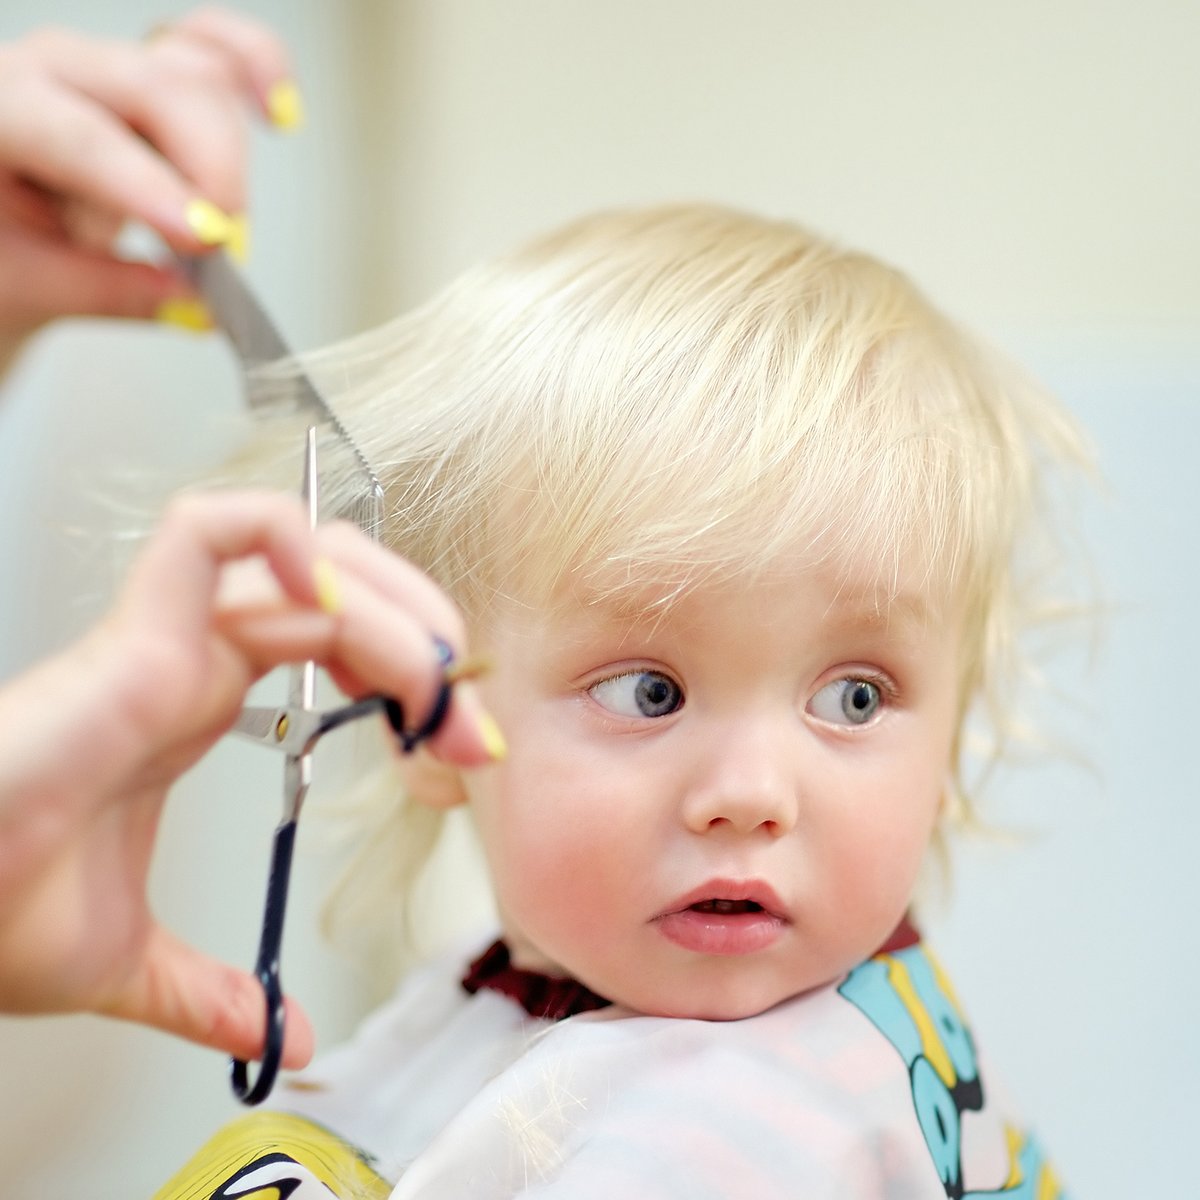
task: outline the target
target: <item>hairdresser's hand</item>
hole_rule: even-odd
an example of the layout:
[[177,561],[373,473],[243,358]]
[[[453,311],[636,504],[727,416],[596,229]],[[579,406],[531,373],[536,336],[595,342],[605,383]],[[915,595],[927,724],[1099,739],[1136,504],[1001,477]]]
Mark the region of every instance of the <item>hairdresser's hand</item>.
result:
[[243,235],[243,227],[228,218],[245,213],[248,125],[255,111],[282,128],[299,120],[298,100],[285,47],[267,26],[231,11],[208,6],[162,27],[141,42],[93,39],[62,29],[45,29],[0,47],[0,351],[14,348],[24,336],[55,316],[77,313],[152,318],[166,301],[188,296],[186,285],[171,270],[119,260],[112,252],[113,239],[129,218],[154,228],[174,249],[191,254]]
[[[204,957],[158,926],[146,906],[146,878],[160,813],[169,787],[232,725],[251,683],[277,664],[315,658],[353,695],[376,691],[395,696],[417,718],[431,710],[441,681],[433,633],[463,653],[463,626],[452,604],[425,576],[345,524],[310,530],[298,501],[264,492],[199,495],[177,501],[136,562],[114,610],[78,644],[0,690],[0,1012],[94,1011],[145,1023],[244,1058],[258,1055],[265,1037],[262,990],[252,976]],[[467,766],[489,761],[488,723],[471,686],[459,683],[445,724],[431,744],[437,756]],[[307,1021],[294,1009],[287,1030],[284,1065],[301,1066],[311,1054],[312,1036]]]

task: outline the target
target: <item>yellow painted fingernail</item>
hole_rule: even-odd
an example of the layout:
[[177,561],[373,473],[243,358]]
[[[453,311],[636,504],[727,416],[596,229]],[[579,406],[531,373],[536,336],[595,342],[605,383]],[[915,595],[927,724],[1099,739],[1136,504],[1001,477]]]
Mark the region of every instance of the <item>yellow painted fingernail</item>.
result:
[[490,714],[483,712],[478,716],[478,728],[488,754],[493,761],[502,761],[507,757],[508,751],[507,743],[502,732],[494,719]]
[[215,326],[215,322],[210,311],[203,301],[193,298],[176,297],[165,300],[155,309],[155,320],[193,332],[204,332],[212,330]]
[[189,228],[198,241],[209,246],[223,245],[229,241],[234,231],[235,220],[211,202],[202,198],[195,198],[185,206],[185,220]]
[[226,249],[231,258],[240,265],[244,265],[248,261],[250,248],[250,233],[248,219],[245,214],[238,214],[230,217],[230,232],[226,242]]
[[322,558],[314,562],[313,577],[319,607],[328,614],[337,614],[341,608],[341,597],[336,570],[330,560]]
[[289,79],[283,79],[272,85],[267,94],[267,113],[272,124],[279,130],[290,132],[298,129],[304,124],[304,108],[301,94],[295,82]]

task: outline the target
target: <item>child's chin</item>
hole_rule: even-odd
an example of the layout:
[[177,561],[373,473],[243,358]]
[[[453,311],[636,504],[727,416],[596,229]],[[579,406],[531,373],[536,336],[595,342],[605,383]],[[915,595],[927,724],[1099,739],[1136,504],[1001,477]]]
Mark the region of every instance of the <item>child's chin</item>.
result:
[[685,997],[674,996],[668,999],[643,996],[641,1004],[628,1004],[624,1006],[644,1015],[721,1022],[742,1020],[759,1015],[790,999],[801,990],[782,987],[770,988],[723,988],[708,994],[695,994]]

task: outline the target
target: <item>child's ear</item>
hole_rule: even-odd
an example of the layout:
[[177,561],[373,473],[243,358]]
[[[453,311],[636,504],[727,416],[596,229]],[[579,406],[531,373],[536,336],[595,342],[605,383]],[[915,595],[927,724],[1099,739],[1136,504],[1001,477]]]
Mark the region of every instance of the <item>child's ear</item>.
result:
[[465,803],[467,798],[461,770],[456,766],[442,762],[436,758],[423,746],[418,746],[415,750],[399,757],[396,766],[401,777],[406,795],[413,801],[437,809],[447,809]]

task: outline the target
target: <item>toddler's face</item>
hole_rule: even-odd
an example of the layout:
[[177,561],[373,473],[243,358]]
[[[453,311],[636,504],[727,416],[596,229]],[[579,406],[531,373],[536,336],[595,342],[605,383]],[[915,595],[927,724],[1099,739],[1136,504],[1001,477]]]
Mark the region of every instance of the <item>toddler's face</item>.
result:
[[718,1019],[747,1017],[842,974],[882,945],[905,911],[947,780],[956,713],[957,620],[925,609],[920,595],[903,596],[881,616],[867,597],[815,572],[800,572],[743,588],[699,589],[663,615],[638,616],[583,604],[555,614],[513,610],[491,620],[485,638],[498,666],[482,689],[510,744],[506,762],[471,774],[467,782],[507,935],[516,964],[573,977],[618,1003],[651,1014]]

